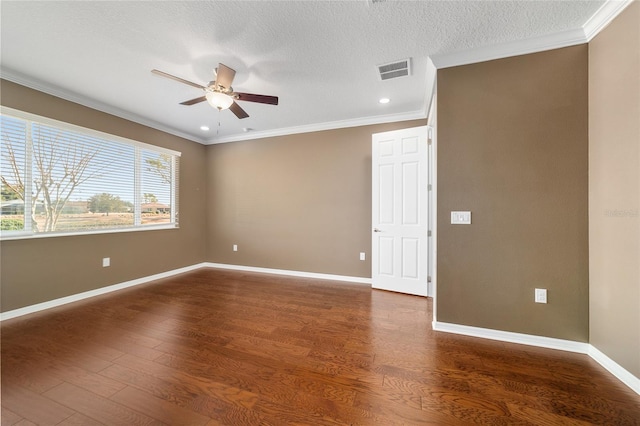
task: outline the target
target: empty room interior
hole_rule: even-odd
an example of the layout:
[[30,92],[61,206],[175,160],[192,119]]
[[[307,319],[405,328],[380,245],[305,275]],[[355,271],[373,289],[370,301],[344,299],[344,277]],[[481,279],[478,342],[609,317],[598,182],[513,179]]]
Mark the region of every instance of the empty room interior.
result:
[[1,140],[0,293],[2,425],[156,425],[415,424],[640,425],[640,4],[638,0],[540,1],[302,1],[30,2],[1,1],[0,118]]

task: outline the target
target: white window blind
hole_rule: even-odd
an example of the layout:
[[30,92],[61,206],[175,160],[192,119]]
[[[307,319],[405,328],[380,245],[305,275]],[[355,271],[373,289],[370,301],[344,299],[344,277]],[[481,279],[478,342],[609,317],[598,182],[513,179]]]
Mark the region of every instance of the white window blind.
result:
[[0,217],[0,231],[3,238],[51,235],[69,233],[85,233],[178,227],[178,170],[180,153],[37,116],[3,108],[0,118],[1,142],[0,170],[2,187],[2,209]]

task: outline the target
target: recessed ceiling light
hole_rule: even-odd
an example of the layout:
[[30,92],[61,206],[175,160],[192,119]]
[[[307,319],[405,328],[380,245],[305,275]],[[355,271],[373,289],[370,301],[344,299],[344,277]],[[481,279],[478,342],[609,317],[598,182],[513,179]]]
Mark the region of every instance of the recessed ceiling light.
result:
[[204,125],[199,128],[203,131],[208,131],[211,129],[207,126]]
[[381,98],[380,100],[379,98],[379,103],[382,104],[386,104],[390,102],[390,99],[388,98]]

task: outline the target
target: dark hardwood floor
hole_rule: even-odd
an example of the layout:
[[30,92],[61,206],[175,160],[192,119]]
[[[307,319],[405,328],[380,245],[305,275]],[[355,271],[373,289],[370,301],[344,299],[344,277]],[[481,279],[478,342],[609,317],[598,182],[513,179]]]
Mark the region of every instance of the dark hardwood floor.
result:
[[372,290],[365,285],[205,269],[8,321],[2,322],[2,425],[281,425],[294,424],[317,425],[509,424],[536,425],[640,425],[640,398],[587,356],[435,332],[431,331],[431,299]]

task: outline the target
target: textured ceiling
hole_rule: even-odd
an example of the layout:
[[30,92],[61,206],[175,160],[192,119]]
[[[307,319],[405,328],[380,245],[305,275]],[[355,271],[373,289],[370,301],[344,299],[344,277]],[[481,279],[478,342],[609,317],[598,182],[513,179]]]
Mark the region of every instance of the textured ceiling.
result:
[[[601,1],[389,1],[245,1],[211,2],[203,1],[165,2],[97,1],[15,2],[1,1],[1,64],[3,77],[110,112],[207,143],[282,130],[354,122],[369,122],[425,116],[427,57],[554,34],[581,28],[605,2]],[[184,107],[178,103],[201,95],[200,90],[150,73],[153,67],[202,85],[213,79],[212,70],[220,61],[237,71],[233,86],[236,91],[280,96],[279,106],[241,102],[250,117],[240,121],[229,111],[218,112],[205,103]],[[411,57],[412,76],[381,82],[376,65]],[[384,106],[377,102],[383,96],[392,100]],[[203,124],[212,128],[207,133],[199,129]]]

